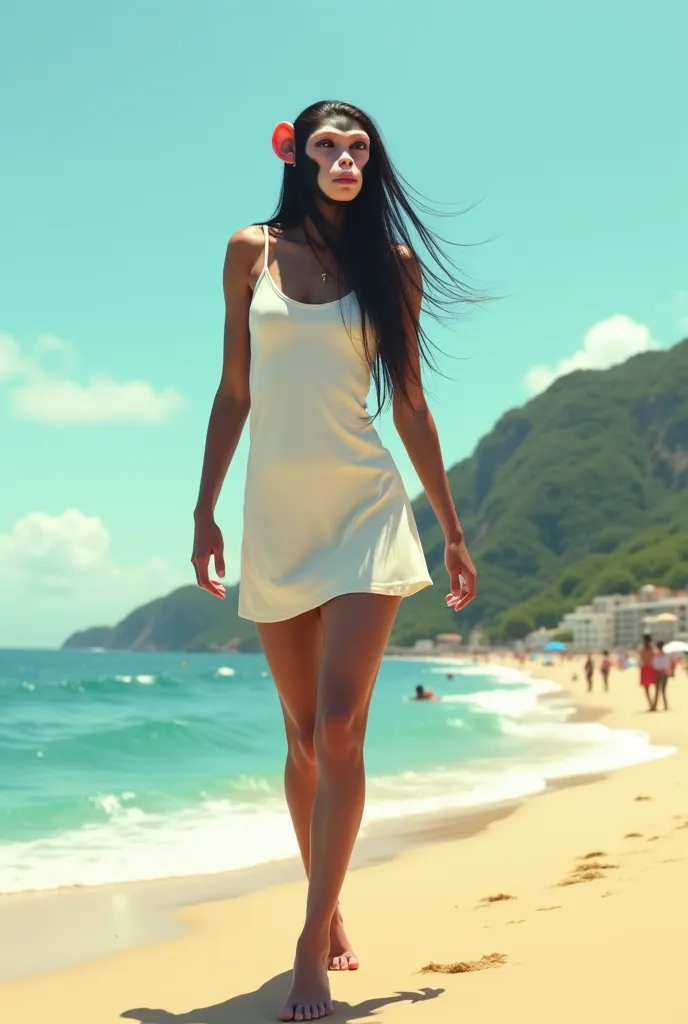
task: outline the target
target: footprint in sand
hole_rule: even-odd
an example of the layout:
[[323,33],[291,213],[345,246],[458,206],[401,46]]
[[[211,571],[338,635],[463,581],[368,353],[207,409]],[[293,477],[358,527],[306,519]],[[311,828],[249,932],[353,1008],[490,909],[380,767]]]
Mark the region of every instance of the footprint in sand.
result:
[[601,857],[608,856],[604,851],[593,851],[579,857],[578,860],[586,860],[595,859]]
[[634,798],[636,803],[637,802],[645,801],[649,801],[652,799],[650,796],[644,795],[639,795]]
[[627,839],[643,838],[643,834],[638,832],[629,832],[623,837]]
[[536,908],[536,912],[546,912],[553,911],[558,909],[562,909],[561,905],[553,905],[551,906],[547,906]]

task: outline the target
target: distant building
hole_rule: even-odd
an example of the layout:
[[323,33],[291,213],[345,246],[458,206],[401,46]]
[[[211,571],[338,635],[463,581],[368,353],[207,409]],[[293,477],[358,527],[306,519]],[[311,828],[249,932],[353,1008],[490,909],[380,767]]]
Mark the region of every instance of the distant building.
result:
[[522,642],[523,648],[528,651],[541,651],[548,642],[553,639],[554,635],[559,630],[547,629],[542,627],[526,635]]
[[597,651],[611,648],[614,643],[614,611],[606,611],[596,608],[592,605],[580,606],[573,611],[565,615],[558,630],[571,632],[573,638],[571,646],[577,651]]
[[669,612],[665,612],[654,616],[649,616],[645,618],[644,623],[645,632],[649,633],[655,640],[660,640],[666,642],[676,639],[678,623],[678,616]]
[[573,636],[572,647],[578,651],[636,647],[640,642],[644,633],[650,633],[655,639],[670,640],[688,633],[688,594],[671,592],[668,588],[645,585],[638,594],[624,595],[604,595],[596,597],[589,605],[581,606],[564,616],[558,630],[569,630]]
[[415,651],[424,653],[434,651],[434,644],[433,640],[429,639],[418,639],[415,641],[414,648]]
[[462,642],[462,635],[455,633],[443,633],[435,636],[435,650],[439,653],[453,653],[459,650]]
[[[618,646],[633,646],[641,641],[643,633],[649,632],[657,639],[671,639],[680,634],[688,632],[688,595],[684,594],[673,595],[665,588],[643,587],[640,594],[617,610],[615,639]],[[660,619],[657,623],[657,617],[667,615],[675,616],[675,622]]]

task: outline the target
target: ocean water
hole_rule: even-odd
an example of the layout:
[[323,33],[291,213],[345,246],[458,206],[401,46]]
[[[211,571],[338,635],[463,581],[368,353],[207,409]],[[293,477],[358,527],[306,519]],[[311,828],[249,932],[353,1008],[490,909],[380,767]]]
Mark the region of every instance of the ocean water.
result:
[[[283,797],[282,776],[285,747],[281,713],[267,665],[262,655],[140,653],[120,651],[0,651],[0,893],[218,872],[295,856],[297,849]],[[386,659],[373,698],[367,744],[368,800],[363,829],[377,820],[484,805],[543,791],[549,780],[581,773],[604,771],[667,753],[650,745],[645,734],[570,722],[572,709],[554,684],[496,666],[412,659]],[[414,703],[409,700],[418,682],[442,696],[439,703]]]

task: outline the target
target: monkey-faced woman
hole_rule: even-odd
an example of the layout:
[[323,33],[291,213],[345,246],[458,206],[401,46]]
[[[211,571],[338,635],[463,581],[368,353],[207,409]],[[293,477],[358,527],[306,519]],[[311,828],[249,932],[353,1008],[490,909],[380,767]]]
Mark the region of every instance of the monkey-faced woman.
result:
[[[362,110],[343,102],[324,100],[274,128],[271,147],[284,168],[277,212],[267,221],[238,230],[229,240],[224,268],[225,325],[223,369],[210,417],[198,500],[192,560],[199,585],[218,598],[225,596],[223,584],[209,575],[211,557],[218,577],[224,577],[223,538],[213,512],[227,471],[249,416],[250,444],[245,492],[238,614],[255,622],[279,695],[287,736],[286,797],[309,882],[304,924],[297,944],[291,988],[278,1016],[285,1021],[317,1020],[333,1012],[327,971],[354,971],[360,966],[344,926],[338,899],[362,817],[365,784],[363,750],[370,698],[400,602],[431,583],[411,507],[398,470],[375,430],[376,413],[391,403],[396,428],[421,481],[444,536],[449,608],[459,611],[475,597],[476,576],[450,492],[434,421],[423,393],[422,369],[431,359],[431,345],[421,322],[421,309],[430,317],[455,312],[473,298],[437,238],[417,215],[412,195],[394,169],[375,122]],[[377,407],[372,417],[366,407],[372,380]]]

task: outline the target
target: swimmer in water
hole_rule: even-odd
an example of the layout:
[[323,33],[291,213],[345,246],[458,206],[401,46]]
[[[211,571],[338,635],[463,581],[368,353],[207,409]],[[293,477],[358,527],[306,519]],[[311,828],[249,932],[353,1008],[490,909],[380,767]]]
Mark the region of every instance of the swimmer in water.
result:
[[422,685],[418,685],[416,688],[416,694],[413,700],[418,701],[425,701],[427,700],[436,701],[440,699],[435,695],[433,691],[426,691]]

